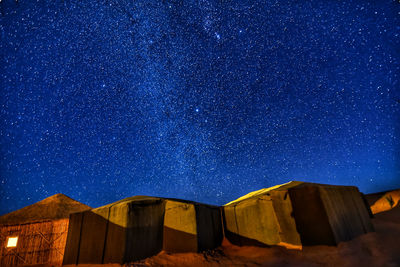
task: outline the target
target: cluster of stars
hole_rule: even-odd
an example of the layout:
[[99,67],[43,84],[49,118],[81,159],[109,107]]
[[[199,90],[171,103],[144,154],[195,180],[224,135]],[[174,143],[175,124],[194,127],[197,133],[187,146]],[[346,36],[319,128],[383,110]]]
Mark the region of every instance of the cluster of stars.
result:
[[237,2],[199,1],[105,1],[65,2],[15,1],[0,1],[0,86],[1,93],[0,162],[0,213],[8,212],[40,200],[52,194],[62,193],[94,207],[134,195],[147,195],[182,198],[213,204],[224,204],[250,191],[293,180],[324,183],[356,185],[364,192],[380,191],[400,186],[400,135],[399,48],[400,6],[396,1],[382,2],[367,1],[323,2],[315,0],[306,2],[282,1]]

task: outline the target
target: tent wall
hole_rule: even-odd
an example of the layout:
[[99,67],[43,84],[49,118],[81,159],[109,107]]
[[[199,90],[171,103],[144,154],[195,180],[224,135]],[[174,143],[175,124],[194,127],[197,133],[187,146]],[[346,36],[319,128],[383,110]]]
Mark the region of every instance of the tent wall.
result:
[[347,241],[362,234],[369,232],[374,231],[367,209],[360,193],[356,187],[322,186],[309,185],[305,186],[290,188],[289,190],[292,201],[297,228],[300,234],[303,245],[317,245],[321,244],[328,245],[335,245],[342,241]]
[[98,214],[107,213],[105,214],[108,218],[108,209],[99,212],[87,211],[70,215],[70,225],[68,231],[67,243],[65,248],[63,264],[98,263],[96,264],[102,263],[103,259],[106,236],[108,227],[108,220]]
[[65,249],[63,261],[63,264],[77,264],[79,255],[81,230],[83,219],[83,213],[72,213],[74,214],[70,214],[68,232]]
[[270,196],[263,195],[256,198],[250,199],[224,207],[225,229],[226,237],[233,243],[239,245],[272,245],[280,243],[279,226]]
[[[109,263],[121,263],[129,262],[148,257],[158,253],[162,248],[162,236],[164,212],[164,204],[161,200],[149,203],[122,202],[116,205],[111,205],[101,208],[81,213],[71,214],[71,224],[68,235],[68,243],[65,250],[64,264],[81,264],[90,263],[94,264]],[[82,217],[81,221],[78,217]]]
[[361,194],[356,187],[347,187],[343,188],[331,187],[320,187],[319,192],[331,226],[335,241],[337,243],[350,240],[362,234],[369,232],[374,231],[368,211],[362,198]]
[[216,207],[212,207],[200,205],[195,205],[196,213],[197,228],[198,246],[198,250],[201,251],[208,249],[212,249],[217,247],[221,245],[223,237],[223,229],[222,222],[221,209]]
[[[61,219],[61,220],[22,224],[20,225],[0,226],[0,266],[5,266],[10,267],[24,265],[44,264],[56,266],[61,266],[63,258],[63,254],[65,246],[68,228],[68,219]],[[17,248],[6,248],[7,236],[18,236]]]
[[80,247],[78,261],[80,263],[102,263],[103,259],[104,247],[106,238],[108,219],[107,221],[109,210],[105,208],[104,210],[96,211],[96,213],[92,211],[87,211],[83,213],[83,218],[80,241]]
[[162,243],[163,225],[165,206],[165,202],[161,200],[157,200],[149,204],[141,204],[134,202],[130,202],[126,204],[128,207],[127,219],[128,218],[126,241],[126,249],[124,262],[129,262],[145,258],[156,254],[162,250]]
[[129,206],[127,205],[122,204],[111,207],[105,209],[109,209],[109,219],[107,227],[105,245],[104,243],[105,249],[103,263],[123,263],[126,249],[128,220]]
[[297,231],[300,235],[302,245],[332,245],[336,244],[326,211],[320,196],[318,187],[312,186],[306,186],[304,187],[296,187],[289,189],[289,194],[291,199],[293,210],[293,215],[295,219]]
[[153,198],[142,201],[134,200],[123,201],[90,211],[70,215],[71,223],[68,234],[68,240],[65,252],[64,264],[105,263],[125,263],[143,259],[156,254],[162,250],[170,252],[197,252],[201,250],[214,248],[220,245],[222,241],[222,232],[220,208],[175,200]]
[[224,207],[224,218],[225,236],[233,243],[239,245],[280,245],[290,248],[299,248],[303,245],[335,245],[340,242],[349,240],[359,235],[373,231],[373,227],[367,209],[359,191],[356,187],[322,185],[296,182],[287,184],[283,187],[276,187],[270,190],[266,190],[261,194],[255,195],[249,194],[249,198],[242,198],[238,201],[234,201]]
[[193,204],[167,200],[166,203],[165,210],[163,240],[163,248],[165,251],[174,253],[181,252],[198,252],[197,224],[196,217],[196,212],[195,208]]
[[223,233],[220,208],[196,203],[188,203],[166,200],[167,204],[166,205],[164,223],[164,228],[163,249],[168,252],[196,252],[208,249],[212,249],[218,246],[222,243]]
[[291,199],[287,190],[277,190],[270,192],[270,195],[275,213],[279,226],[279,232],[280,242],[278,245],[295,248],[300,248],[302,244],[300,238],[299,234],[296,227],[296,223],[293,216],[293,210],[292,203]]

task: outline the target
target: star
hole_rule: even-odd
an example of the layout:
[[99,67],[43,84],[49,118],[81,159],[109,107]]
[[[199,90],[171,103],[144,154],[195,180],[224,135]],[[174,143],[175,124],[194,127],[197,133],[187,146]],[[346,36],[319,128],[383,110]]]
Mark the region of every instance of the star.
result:
[[104,4],[85,2],[68,4],[68,8],[56,1],[43,7],[34,3],[17,5],[11,1],[1,1],[0,46],[2,53],[0,109],[0,213],[11,211],[43,198],[50,194],[63,193],[93,207],[104,205],[132,195],[148,195],[167,196],[220,205],[256,189],[297,180],[309,182],[355,185],[365,194],[400,187],[398,155],[400,144],[398,69],[398,13],[388,1],[360,5],[359,1],[333,2],[312,5],[301,3],[294,6],[289,1],[255,1],[250,5],[237,1],[181,1],[177,4],[160,1],[152,6],[143,0]]

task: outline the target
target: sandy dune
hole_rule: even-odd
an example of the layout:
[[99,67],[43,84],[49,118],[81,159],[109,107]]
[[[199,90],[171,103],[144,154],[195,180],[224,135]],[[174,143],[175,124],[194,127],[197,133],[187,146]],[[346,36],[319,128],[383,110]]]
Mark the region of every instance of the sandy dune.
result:
[[375,214],[390,210],[398,206],[398,205],[400,198],[400,190],[393,190],[395,191],[391,191],[387,192],[382,196],[372,205],[371,206],[371,210],[373,214]]

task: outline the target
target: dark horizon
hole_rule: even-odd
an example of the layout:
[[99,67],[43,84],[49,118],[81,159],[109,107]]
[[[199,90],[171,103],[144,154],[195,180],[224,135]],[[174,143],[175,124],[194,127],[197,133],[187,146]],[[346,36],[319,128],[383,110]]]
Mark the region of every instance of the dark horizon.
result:
[[182,1],[88,1],[84,3],[56,1],[50,3],[6,0],[0,1],[0,87],[1,93],[0,156],[0,214],[13,211],[58,193],[62,193],[89,206],[96,207],[135,195],[144,195],[179,198],[216,205],[224,204],[252,191],[295,180],[309,182],[358,186],[361,192],[370,193],[400,188],[400,91],[399,87],[400,5],[397,1],[380,2],[355,0],[341,3],[311,0],[306,3],[291,1],[258,2]]

